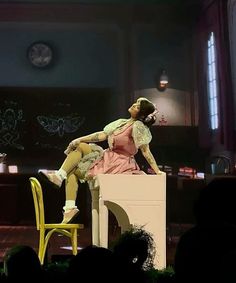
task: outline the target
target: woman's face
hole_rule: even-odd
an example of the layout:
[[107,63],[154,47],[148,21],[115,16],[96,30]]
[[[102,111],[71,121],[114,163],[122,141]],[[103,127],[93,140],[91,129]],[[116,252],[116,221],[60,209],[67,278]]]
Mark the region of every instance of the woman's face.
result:
[[137,100],[128,110],[132,118],[136,118],[138,113],[139,113],[140,109],[140,100]]

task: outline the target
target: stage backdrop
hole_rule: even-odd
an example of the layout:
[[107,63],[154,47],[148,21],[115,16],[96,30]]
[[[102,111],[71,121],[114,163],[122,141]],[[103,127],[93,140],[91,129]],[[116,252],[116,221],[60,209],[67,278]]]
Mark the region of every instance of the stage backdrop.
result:
[[57,166],[65,157],[63,152],[70,141],[77,137],[101,130],[110,120],[111,93],[109,89],[100,89],[56,88],[0,88],[0,152],[7,153],[6,161],[8,165],[15,164],[24,170],[31,167],[48,168]]

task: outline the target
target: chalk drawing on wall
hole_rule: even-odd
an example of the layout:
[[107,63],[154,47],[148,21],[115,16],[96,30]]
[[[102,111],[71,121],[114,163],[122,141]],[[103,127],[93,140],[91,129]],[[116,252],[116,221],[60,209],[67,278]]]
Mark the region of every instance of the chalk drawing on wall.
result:
[[50,136],[55,135],[59,135],[57,136],[62,137],[66,134],[69,133],[73,133],[77,131],[85,121],[85,117],[75,116],[73,114],[66,116],[62,117],[56,116],[46,116],[42,115],[37,116],[37,120],[40,125],[42,126],[43,130],[47,132]]
[[23,113],[22,109],[18,109],[18,106],[16,102],[10,101],[4,101],[4,103],[6,107],[5,109],[0,110],[0,146],[9,146],[17,149],[24,150],[24,146],[23,145],[19,143],[20,137],[21,139],[21,133],[20,135],[21,129],[20,124],[25,121],[23,118]]

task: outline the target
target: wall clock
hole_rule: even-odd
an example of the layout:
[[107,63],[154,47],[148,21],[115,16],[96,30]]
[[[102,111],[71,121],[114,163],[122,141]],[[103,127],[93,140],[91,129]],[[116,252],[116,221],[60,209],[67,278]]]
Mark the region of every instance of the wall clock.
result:
[[51,47],[46,43],[42,42],[34,42],[28,49],[28,58],[32,65],[40,68],[48,66],[52,61],[53,55],[53,51]]

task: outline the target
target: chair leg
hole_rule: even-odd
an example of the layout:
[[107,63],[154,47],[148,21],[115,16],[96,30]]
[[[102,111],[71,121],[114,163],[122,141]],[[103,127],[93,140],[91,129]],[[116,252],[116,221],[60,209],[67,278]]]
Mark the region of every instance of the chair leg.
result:
[[44,263],[45,249],[45,231],[44,229],[40,229],[39,238],[39,248],[38,255],[41,265],[45,264]]
[[76,255],[77,253],[77,229],[75,228],[73,229],[71,229],[71,237],[72,251],[73,255]]

